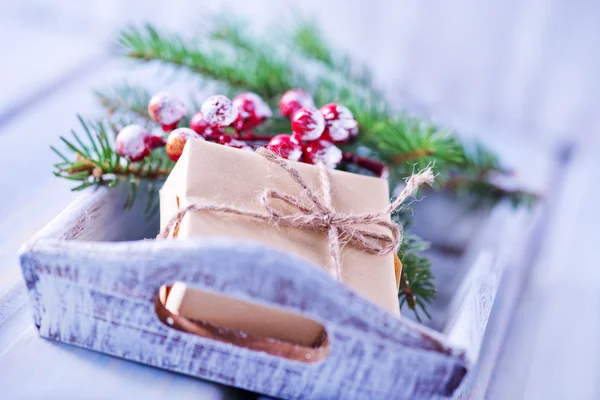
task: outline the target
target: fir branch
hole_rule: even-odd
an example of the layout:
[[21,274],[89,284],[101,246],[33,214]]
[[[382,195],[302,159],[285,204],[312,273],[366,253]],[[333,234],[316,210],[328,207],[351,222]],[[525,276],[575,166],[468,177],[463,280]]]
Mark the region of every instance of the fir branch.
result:
[[126,165],[118,164],[114,167],[106,164],[99,164],[92,159],[78,155],[75,163],[58,168],[56,172],[62,177],[84,176],[80,173],[86,173],[88,177],[101,178],[107,174],[112,174],[118,177],[132,177],[153,180],[165,179],[171,171],[171,169],[156,167],[153,163],[133,164]]
[[[349,55],[335,51],[323,37],[317,24],[305,21],[298,24],[292,34],[293,42],[304,55],[325,64],[331,71],[342,71],[345,77],[360,87],[353,91],[335,84],[325,90],[324,96],[337,96],[335,99],[348,106],[358,100],[353,109],[363,111],[356,113],[363,134],[359,138],[359,144],[370,148],[378,157],[392,166],[393,178],[398,179],[411,172],[415,165],[421,167],[434,162],[438,170],[470,168],[472,170],[479,169],[494,170],[497,166],[497,159],[492,159],[493,154],[480,145],[475,146],[475,152],[468,152],[458,140],[453,132],[438,128],[434,124],[405,115],[395,116],[390,107],[381,100],[385,98],[380,89],[374,86],[370,69],[365,65],[356,66]],[[482,162],[491,160],[495,162],[483,165]],[[357,92],[362,94],[356,97]]]
[[105,90],[95,90],[94,92],[101,106],[106,109],[108,115],[113,119],[126,121],[126,124],[137,122],[145,126],[158,126],[149,116],[147,110],[148,105],[151,95],[145,88],[125,83],[121,85],[115,86]]
[[[412,170],[415,164],[423,166],[433,162],[439,170],[466,168],[465,152],[461,144],[452,133],[411,117],[393,115],[381,92],[372,85],[371,79],[365,79],[368,73],[352,74],[350,57],[332,52],[313,25],[300,23],[291,37],[303,59],[282,53],[281,49],[249,33],[242,24],[227,20],[216,24],[202,40],[203,46],[197,41],[185,39],[178,35],[169,35],[160,32],[148,25],[142,28],[130,28],[121,34],[120,43],[129,56],[149,61],[154,60],[178,67],[184,67],[197,74],[238,90],[251,90],[270,99],[292,87],[307,87],[312,89],[316,99],[321,103],[335,101],[345,104],[354,112],[362,132],[358,144],[369,148],[375,157],[391,164],[394,184]],[[328,71],[318,71],[308,81],[301,71],[307,68],[306,55],[328,67]],[[224,51],[219,52],[209,45],[211,40],[216,40],[234,53],[226,56]],[[352,83],[335,75],[344,70]]]
[[427,311],[427,305],[431,303],[436,295],[436,291],[434,283],[434,278],[431,272],[431,262],[426,258],[418,254],[426,250],[430,245],[415,235],[408,233],[404,233],[403,240],[398,255],[403,264],[400,282],[399,299],[401,308],[405,306],[412,310],[417,320],[421,322],[421,313],[425,314],[428,318],[432,318]]
[[490,173],[495,172],[506,174],[511,174],[512,172],[502,166],[497,155],[487,148],[482,144],[478,142],[472,143],[463,143],[464,163],[462,170],[473,175],[481,177],[485,176]]
[[438,129],[432,124],[409,117],[390,117],[378,122],[374,122],[369,131],[360,139],[361,144],[375,150],[379,157],[392,166],[396,166],[397,172],[404,176],[412,171],[415,164],[420,168],[434,162],[438,169],[443,169],[464,164],[463,152],[460,144],[454,136],[448,131]]
[[494,177],[474,177],[456,176],[449,178],[442,183],[442,187],[450,192],[455,194],[456,198],[466,204],[471,208],[492,207],[503,201],[507,201],[514,207],[525,207],[530,208],[541,197],[536,193],[518,188],[511,188],[503,186],[501,183],[493,183]]
[[295,27],[291,34],[291,43],[296,46],[303,55],[319,61],[331,68],[336,68],[340,63],[334,60],[334,53],[322,36],[321,30],[317,24],[312,21],[300,21]]
[[206,32],[207,36],[216,41],[221,42],[242,51],[249,52],[260,52],[261,46],[266,46],[273,51],[271,43],[265,42],[252,35],[249,34],[245,21],[238,19],[229,14],[217,14],[211,16],[206,25],[207,28]]
[[253,91],[270,98],[279,94],[296,83],[284,58],[274,51],[249,52],[245,51],[235,53],[233,57],[225,51],[207,45],[202,46],[200,42],[192,40],[187,40],[176,34],[169,35],[158,31],[150,25],[146,25],[142,28],[131,27],[120,34],[119,42],[129,57],[147,61],[158,61],[176,67],[181,67],[201,76],[227,85],[234,88]]
[[155,149],[150,156],[138,163],[131,163],[119,156],[114,149],[114,138],[116,134],[109,124],[102,122],[91,123],[78,116],[85,138],[73,130],[71,139],[61,137],[62,142],[72,154],[72,158],[66,156],[63,152],[52,146],[50,147],[62,160],[54,165],[54,175],[69,180],[79,182],[72,190],[77,191],[94,186],[107,185],[112,188],[122,181],[130,181],[130,193],[127,207],[131,206],[141,180],[158,181],[164,180],[170,172],[174,164],[166,155],[164,149]]
[[357,65],[350,55],[334,50],[324,37],[320,28],[314,21],[306,20],[298,22],[290,34],[291,39],[290,42],[291,46],[297,49],[300,53],[304,57],[318,62],[327,67],[329,71],[340,75],[345,79],[362,88],[379,98],[383,98],[381,91],[375,88],[373,84],[373,75],[371,69],[365,65]]
[[[383,94],[373,84],[372,74],[367,66],[356,67],[349,55],[335,51],[324,39],[318,26],[308,20],[298,24],[292,34],[292,41],[302,54],[327,66],[330,71],[341,71],[347,79],[360,86],[358,92],[372,101],[368,107],[357,103],[355,107],[361,107],[366,111],[357,115],[363,132],[369,134],[360,136],[360,144],[370,148],[372,153],[392,166],[393,178],[397,179],[406,174],[416,165],[420,167],[433,161],[440,171],[445,171],[439,177],[439,187],[458,194],[460,198],[469,197],[471,206],[491,206],[505,199],[516,207],[521,205],[530,206],[539,197],[535,194],[522,190],[509,190],[488,179],[489,174],[512,174],[501,165],[497,155],[478,142],[473,143],[459,142],[455,133],[439,129],[432,124],[407,116],[387,118],[390,113],[387,105],[371,100],[375,98],[384,99]],[[349,105],[356,97],[356,91],[351,92],[343,88],[337,95],[340,102]],[[338,88],[334,85],[325,89],[324,96],[333,96]]]

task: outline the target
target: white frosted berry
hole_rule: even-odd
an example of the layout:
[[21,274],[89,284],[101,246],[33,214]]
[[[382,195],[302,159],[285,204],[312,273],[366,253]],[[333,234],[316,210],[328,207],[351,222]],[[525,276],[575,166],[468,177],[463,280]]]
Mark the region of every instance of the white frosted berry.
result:
[[345,143],[355,138],[358,134],[358,124],[351,111],[346,107],[340,104],[330,103],[320,108],[325,120],[325,130],[322,139],[330,141],[334,143]]
[[226,127],[232,124],[236,119],[238,115],[238,112],[230,99],[222,95],[214,95],[205,100],[201,107],[201,111],[205,120],[211,125],[218,127]]
[[139,125],[133,124],[121,129],[116,138],[115,147],[116,150],[119,155],[134,162],[140,161],[148,155],[149,155],[152,150],[153,135],[145,128]]
[[173,161],[177,161],[181,156],[185,146],[188,140],[193,139],[199,139],[204,140],[204,138],[193,130],[189,128],[179,128],[172,131],[167,139],[166,146],[166,150],[167,154]]
[[323,163],[327,168],[334,169],[339,165],[343,157],[343,153],[337,146],[330,142],[323,140],[316,140],[306,144],[304,148],[304,160],[308,163],[312,164]]
[[243,131],[255,128],[267,119],[271,117],[272,113],[269,107],[260,96],[251,92],[246,92],[235,97],[232,102],[238,112],[238,115],[232,126],[238,131]]
[[187,113],[187,109],[184,103],[178,98],[167,92],[159,92],[154,95],[151,98],[148,105],[148,112],[151,118],[163,126],[172,127],[175,125],[185,117]]
[[318,139],[324,131],[325,125],[325,121],[323,116],[319,110],[309,107],[298,109],[293,116],[291,124],[295,139],[301,142],[310,141]]
[[315,104],[313,99],[311,95],[304,91],[300,89],[292,89],[288,91],[281,97],[279,105],[280,111],[283,116],[290,118],[292,118],[296,111],[302,108],[308,107],[315,108]]
[[285,134],[281,134],[273,137],[265,147],[270,150],[282,157],[288,160],[293,161],[298,161],[302,158],[303,152],[302,146],[289,135]]

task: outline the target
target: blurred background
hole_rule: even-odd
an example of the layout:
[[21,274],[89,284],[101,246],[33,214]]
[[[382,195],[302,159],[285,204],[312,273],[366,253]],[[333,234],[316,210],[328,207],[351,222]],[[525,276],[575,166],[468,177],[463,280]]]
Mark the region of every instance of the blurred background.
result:
[[[472,124],[493,125],[535,137],[547,138],[593,136],[600,119],[594,108],[599,104],[600,82],[594,76],[599,67],[597,35],[600,10],[593,1],[525,1],[480,2],[473,0],[445,1],[326,1],[279,2],[262,0],[250,2],[221,0],[197,4],[191,1],[36,1],[0,1],[0,29],[11,50],[2,63],[2,104],[14,107],[32,97],[39,99],[39,90],[58,80],[76,80],[80,75],[99,71],[111,57],[111,45],[117,30],[129,22],[150,21],[160,26],[193,33],[209,11],[230,11],[251,21],[258,27],[277,21],[283,25],[298,15],[314,17],[333,43],[373,66],[378,80],[400,104],[409,103],[414,110],[447,119],[466,119]],[[14,83],[16,70],[23,78]],[[9,113],[4,106],[2,116]]]
[[[592,0],[565,1],[547,0],[481,2],[475,0],[437,1],[397,0],[382,1],[334,0],[328,1],[306,0],[293,2],[226,0],[208,2],[137,0],[59,1],[0,1],[0,35],[4,42],[0,75],[0,221],[0,299],[9,295],[20,278],[16,255],[19,246],[61,210],[73,197],[69,183],[52,178],[50,173],[55,157],[47,148],[76,125],[75,113],[90,114],[98,110],[90,90],[126,81],[141,82],[158,89],[162,86],[153,67],[132,68],[133,63],[117,54],[114,42],[117,32],[127,24],[148,21],[160,27],[192,35],[212,11],[230,12],[249,20],[259,29],[275,22],[284,26],[299,16],[314,18],[332,44],[373,67],[376,81],[397,106],[460,131],[462,135],[478,137],[491,144],[502,143],[498,151],[518,155],[508,163],[518,164],[520,175],[537,174],[536,164],[550,163],[559,148],[572,148],[571,162],[564,165],[565,185],[549,185],[553,212],[514,317],[487,396],[500,399],[537,398],[600,399],[599,373],[600,353],[599,336],[600,274],[595,264],[598,215],[596,200],[599,194],[594,174],[600,164],[594,150],[599,138],[600,106],[600,5]],[[19,310],[4,311],[0,300],[0,347],[14,345],[15,333],[1,327]]]

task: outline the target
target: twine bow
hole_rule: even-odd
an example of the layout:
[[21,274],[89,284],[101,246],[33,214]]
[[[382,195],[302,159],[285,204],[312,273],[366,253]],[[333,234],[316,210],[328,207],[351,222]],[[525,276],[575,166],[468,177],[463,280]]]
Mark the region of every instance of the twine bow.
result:
[[[192,204],[182,208],[175,214],[157,237],[166,239],[189,211],[210,211],[250,217],[282,226],[323,232],[327,233],[329,251],[331,258],[329,269],[335,279],[341,279],[341,241],[352,244],[362,251],[377,255],[386,255],[397,251],[402,239],[402,231],[399,225],[389,221],[389,215],[400,208],[404,201],[414,193],[422,183],[432,184],[434,177],[430,168],[408,178],[405,187],[396,199],[384,211],[364,213],[347,213],[335,211],[332,206],[331,186],[327,169],[322,163],[318,165],[321,184],[323,188],[323,197],[318,196],[312,187],[303,179],[298,170],[285,160],[269,150],[262,148],[256,152],[282,169],[296,182],[310,202],[308,205],[303,203],[299,197],[295,197],[274,189],[266,189],[259,200],[267,213],[256,212],[228,206]],[[273,203],[277,200],[281,201],[298,211],[293,213],[285,213]],[[380,233],[373,230],[375,226],[383,227],[389,233]]]

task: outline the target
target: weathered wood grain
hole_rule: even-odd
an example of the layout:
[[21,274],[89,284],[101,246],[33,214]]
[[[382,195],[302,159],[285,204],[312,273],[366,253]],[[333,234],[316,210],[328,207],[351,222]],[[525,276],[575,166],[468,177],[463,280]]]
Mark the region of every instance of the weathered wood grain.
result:
[[[158,227],[157,221],[139,218],[144,201],[136,201],[134,210],[125,213],[123,206],[127,194],[124,187],[113,190],[103,188],[81,197],[35,237],[22,251],[21,262],[37,326],[41,336],[159,367],[282,398],[384,398],[393,395],[400,399],[451,396],[477,358],[499,279],[473,280],[462,304],[450,319],[469,329],[450,329],[448,339],[422,326],[389,315],[300,259],[250,242],[237,242],[228,238],[204,240],[146,241],[135,240],[154,236]],[[324,324],[331,342],[331,352],[323,362],[305,364],[174,330],[159,321],[153,308],[160,285],[183,281],[197,288],[300,313]],[[524,222],[504,210],[491,220],[495,226],[504,219],[513,222],[512,236],[518,238],[514,228]],[[488,268],[473,262],[477,277],[487,276]],[[497,256],[496,251],[505,249],[490,241],[488,252]],[[484,309],[469,305],[480,300],[489,305]],[[496,263],[496,274],[500,274],[504,264]],[[130,241],[108,242],[121,239]]]
[[480,230],[476,236],[474,245],[475,253],[466,255],[467,265],[471,265],[464,276],[451,305],[449,306],[448,319],[443,331],[454,343],[466,349],[472,357],[476,357],[479,352],[483,335],[478,329],[484,330],[496,297],[496,291],[510,258],[514,251],[518,249],[518,244],[528,237],[533,225],[524,222],[531,219],[527,211],[523,210],[516,212],[507,204],[495,208],[490,216],[486,229]]
[[[462,316],[448,322],[444,330],[450,338],[454,337],[472,352],[478,352],[478,361],[455,394],[454,398],[470,398],[475,399],[484,398],[502,345],[510,317],[516,305],[523,282],[528,270],[528,264],[536,257],[541,233],[547,221],[545,212],[539,208],[535,212],[541,215],[534,219],[535,223],[524,224],[509,224],[508,228],[498,231],[497,227],[502,225],[490,224],[487,232],[483,232],[478,244],[483,249],[482,253],[469,255],[485,266],[480,272],[469,271],[469,276],[465,277],[461,289],[458,293],[452,308],[459,307],[464,308],[462,312],[454,313]],[[475,331],[476,325],[469,326],[467,320],[461,315],[469,315],[475,319],[489,311],[489,319],[484,337],[479,337]],[[503,250],[495,254],[485,250],[490,244],[489,240],[500,233],[505,238]],[[494,281],[501,281],[497,295],[491,299],[493,304],[487,304],[490,300],[489,291],[485,290]]]
[[33,323],[31,310],[25,306],[23,312],[15,313],[0,329],[0,361],[3,367],[0,382],[3,386],[2,399],[119,399],[123,398],[156,400],[169,398],[182,399],[203,399],[212,400],[254,398],[251,394],[213,383],[192,378],[179,374],[119,359],[103,354],[40,338],[38,332]]
[[[34,312],[34,320],[42,336],[160,367],[284,398],[383,398],[392,394],[404,398],[450,395],[464,375],[469,363],[460,350],[451,348],[439,334],[406,321],[394,318],[299,259],[252,243],[233,242],[229,239],[119,242],[115,243],[79,241],[92,226],[99,233],[103,228],[93,223],[114,212],[108,207],[97,207],[106,193],[100,190],[61,215],[54,225],[45,230],[25,248],[22,257],[22,267]],[[154,300],[160,285],[181,280],[201,289],[226,294],[235,298],[276,306],[305,315],[324,324],[331,342],[331,353],[322,363],[305,364],[251,351],[173,330],[161,323],[154,313]],[[68,241],[48,238],[48,235],[67,235]]]

